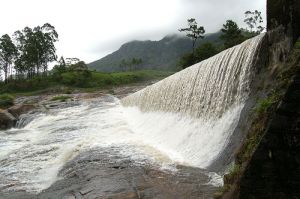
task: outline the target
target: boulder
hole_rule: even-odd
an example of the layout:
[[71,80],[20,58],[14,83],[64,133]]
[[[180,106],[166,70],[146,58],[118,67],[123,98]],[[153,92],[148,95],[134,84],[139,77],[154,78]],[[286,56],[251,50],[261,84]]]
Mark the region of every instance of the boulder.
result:
[[15,105],[9,108],[8,111],[11,114],[16,118],[18,118],[21,116],[19,115],[25,114],[36,108],[36,105],[32,104],[18,104],[20,105]]
[[16,118],[10,113],[6,110],[4,110],[0,109],[0,130],[4,130],[10,128],[11,128],[15,125],[16,121]]

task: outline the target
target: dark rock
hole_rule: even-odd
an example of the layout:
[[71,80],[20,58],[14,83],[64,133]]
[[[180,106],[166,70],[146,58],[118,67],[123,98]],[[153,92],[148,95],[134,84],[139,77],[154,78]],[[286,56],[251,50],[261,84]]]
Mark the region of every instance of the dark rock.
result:
[[36,105],[32,104],[18,104],[20,105],[16,105],[9,108],[8,111],[10,113],[16,118],[18,118],[21,116],[19,115],[25,114],[36,108]]
[[298,38],[300,35],[300,24],[298,20],[300,19],[300,1],[298,0],[268,0],[267,3],[267,29],[268,31],[273,30],[281,26],[285,29],[284,30],[285,34],[291,37],[291,41],[294,43]]
[[14,126],[16,122],[16,118],[11,114],[5,110],[1,110],[0,108],[0,130],[4,130],[10,128]]
[[[239,198],[245,199],[260,198],[279,198],[286,199],[295,198],[300,198],[300,147],[300,130],[299,126],[300,122],[300,99],[299,95],[291,95],[299,89],[296,85],[297,81],[293,81],[277,111],[265,133],[258,147],[254,153],[246,170],[241,179],[240,186],[240,193]],[[300,79],[300,72],[299,70],[295,79]]]
[[[40,193],[31,193],[32,198],[47,199],[55,199],[59,198],[72,199],[88,198],[92,199],[97,198],[132,199],[145,198],[170,199],[177,198],[200,199],[211,199],[213,194],[218,188],[208,184],[210,178],[205,174],[207,171],[197,168],[182,166],[177,166],[177,172],[173,172],[161,170],[153,165],[143,164],[139,164],[127,157],[120,158],[119,152],[113,152],[114,148],[97,148],[80,154],[72,160],[66,164],[58,174],[60,179],[53,184],[48,188]],[[0,198],[11,199],[19,198],[22,193],[16,192],[11,192],[10,194],[0,193]],[[71,174],[76,172],[76,176]]]

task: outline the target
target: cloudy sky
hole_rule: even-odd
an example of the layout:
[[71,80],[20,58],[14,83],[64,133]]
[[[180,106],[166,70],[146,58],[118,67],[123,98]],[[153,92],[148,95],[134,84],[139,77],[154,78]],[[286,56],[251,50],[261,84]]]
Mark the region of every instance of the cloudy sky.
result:
[[124,43],[133,40],[158,40],[168,34],[177,33],[178,29],[186,26],[186,19],[193,17],[196,18],[197,22],[205,27],[207,33],[218,31],[226,19],[231,19],[237,22],[240,26],[244,26],[243,21],[245,10],[260,10],[265,18],[266,0],[0,0],[1,11],[0,14],[0,35],[7,34],[12,35],[14,31],[23,29],[26,26],[33,27],[38,25],[42,25],[47,22],[54,25],[59,35],[59,41],[56,45],[58,50],[58,56],[71,57],[77,57],[87,62],[90,62],[100,58],[116,50]]

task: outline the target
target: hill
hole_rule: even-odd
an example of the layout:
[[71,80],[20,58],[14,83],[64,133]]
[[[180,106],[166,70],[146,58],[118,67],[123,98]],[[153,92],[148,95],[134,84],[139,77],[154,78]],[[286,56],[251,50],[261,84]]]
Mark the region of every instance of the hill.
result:
[[[186,37],[179,35],[174,34],[172,35],[167,35],[162,39],[158,41],[133,41],[123,44],[120,49],[100,59],[89,64],[88,65],[89,68],[104,72],[110,72],[121,71],[120,62],[121,64],[122,59],[129,60],[133,58],[137,58],[142,59],[142,64],[138,65],[138,70],[145,69],[174,70],[179,59],[182,55],[192,50],[192,43],[190,39]],[[209,41],[214,42],[218,42],[218,40],[220,33],[207,34],[204,39],[198,41],[198,45],[205,42]]]

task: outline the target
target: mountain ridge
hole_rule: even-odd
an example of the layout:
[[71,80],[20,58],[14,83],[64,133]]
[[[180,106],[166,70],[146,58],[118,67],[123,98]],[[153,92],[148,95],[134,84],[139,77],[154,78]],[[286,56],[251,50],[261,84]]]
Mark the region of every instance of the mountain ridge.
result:
[[[119,49],[110,54],[109,54],[102,58],[93,62],[89,63],[88,66],[90,69],[105,72],[113,72],[122,71],[120,64],[122,60],[130,60],[134,58],[142,59],[142,63],[138,65],[138,69],[148,69],[171,70],[175,70],[177,63],[181,56],[187,53],[192,51],[192,43],[191,39],[181,35],[175,34],[169,34],[164,37],[160,40],[155,41],[147,40],[141,41],[135,40],[122,44]],[[207,42],[218,42],[219,38],[220,32],[213,33],[207,34],[206,33],[205,37],[197,42],[197,45]]]

